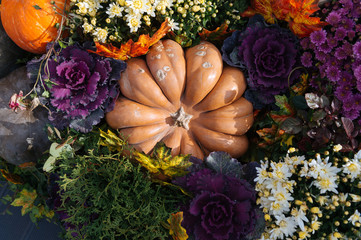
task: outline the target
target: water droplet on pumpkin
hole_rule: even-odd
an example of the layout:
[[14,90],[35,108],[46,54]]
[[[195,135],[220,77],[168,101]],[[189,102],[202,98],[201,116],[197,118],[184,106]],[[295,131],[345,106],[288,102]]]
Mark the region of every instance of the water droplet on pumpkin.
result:
[[164,51],[168,52],[171,52],[173,50],[169,48]]
[[166,55],[170,56],[169,57],[173,58],[174,56],[174,54],[172,53],[170,53]]
[[208,62],[205,62],[202,64],[203,68],[211,68],[212,66],[212,64]]
[[146,71],[144,69],[140,68],[138,70],[139,73],[144,73]]
[[159,81],[163,81],[165,78],[167,74],[167,73],[160,69],[160,71],[159,69],[156,73],[156,76]]
[[157,59],[160,59],[162,57],[160,56],[162,55],[159,54],[155,55],[156,60]]
[[163,51],[161,50],[164,49],[164,46],[162,45],[160,45],[156,47],[156,50],[159,52]]
[[202,49],[206,49],[206,47],[202,45],[199,45],[197,48],[197,49],[202,50]]
[[171,68],[169,66],[165,66],[164,65],[163,70],[167,72],[170,71]]
[[201,56],[205,56],[206,54],[206,52],[204,51],[200,51],[196,52],[196,55]]

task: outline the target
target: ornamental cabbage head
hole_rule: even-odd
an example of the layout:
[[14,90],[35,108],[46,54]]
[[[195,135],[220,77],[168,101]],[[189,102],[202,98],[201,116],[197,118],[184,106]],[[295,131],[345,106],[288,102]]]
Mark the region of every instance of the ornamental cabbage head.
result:
[[[92,130],[92,126],[98,124],[103,117],[105,113],[111,111],[119,94],[119,87],[117,87],[121,72],[126,68],[126,64],[122,61],[103,57],[90,53],[84,48],[77,45],[73,45],[62,49],[59,54],[52,55],[48,61],[47,71],[43,71],[42,78],[43,84],[47,80],[47,89],[50,94],[50,98],[47,102],[51,111],[49,118],[56,127],[62,129],[68,126],[82,132],[88,132]],[[41,61],[45,58],[29,62],[28,67],[29,77],[35,78],[34,69],[39,69]]]
[[222,48],[223,54],[223,58],[228,64],[248,70],[248,74],[247,83],[252,94],[247,94],[257,99],[249,99],[250,101],[265,104],[269,104],[275,102],[274,95],[285,92],[294,81],[298,74],[291,74],[293,69],[299,64],[298,39],[288,30],[280,28],[278,25],[269,25],[265,23],[263,17],[257,15],[250,20],[247,28],[243,31],[235,31],[232,36],[225,40]]

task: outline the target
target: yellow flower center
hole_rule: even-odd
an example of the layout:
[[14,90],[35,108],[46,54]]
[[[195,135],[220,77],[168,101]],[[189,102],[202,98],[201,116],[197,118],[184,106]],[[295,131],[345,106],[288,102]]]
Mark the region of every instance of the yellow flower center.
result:
[[348,170],[351,172],[356,172],[358,169],[356,165],[357,164],[352,163],[348,166]]

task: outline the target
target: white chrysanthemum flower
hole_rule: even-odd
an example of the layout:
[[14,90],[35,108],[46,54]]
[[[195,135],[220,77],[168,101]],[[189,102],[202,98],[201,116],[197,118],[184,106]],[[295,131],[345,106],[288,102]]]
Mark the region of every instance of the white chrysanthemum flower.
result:
[[159,5],[161,5],[165,7],[166,8],[172,9],[171,8],[173,5],[173,1],[175,0],[160,0]]
[[354,159],[359,160],[361,160],[361,150],[360,150],[354,155]]
[[[296,222],[294,218],[295,217],[285,217],[285,215],[281,214],[283,215],[275,216],[276,220],[275,224],[276,223],[279,226],[280,230],[283,234],[285,237],[290,236],[292,236],[296,231]],[[283,236],[282,237],[283,239]]]
[[333,146],[333,151],[336,152],[340,152],[338,151],[342,150],[342,145],[338,144]]
[[345,174],[349,174],[351,177],[351,181],[354,181],[360,174],[361,176],[361,163],[356,159],[352,159],[344,165],[343,166],[343,171]]
[[294,200],[294,199],[290,193],[286,189],[282,187],[277,187],[279,188],[273,189],[271,191],[273,195],[269,197],[270,200],[280,202],[288,201],[289,202]]
[[97,27],[93,33],[93,37],[94,35],[98,40],[99,42],[104,43],[105,43],[107,38],[108,32],[106,29],[103,29],[99,27]]
[[319,229],[322,224],[322,222],[318,221],[318,217],[316,216],[311,222],[310,226],[312,230],[312,235],[313,233],[314,235],[315,231],[319,230]]
[[130,9],[135,13],[141,14],[145,13],[148,9],[147,0],[126,0],[126,4],[129,9]]
[[352,198],[352,202],[360,202],[361,200],[361,196],[359,195],[354,194],[350,194],[351,198]]
[[140,14],[134,15],[136,14],[127,14],[126,17],[127,17],[126,22],[127,20],[127,25],[129,26],[130,30],[131,33],[136,32],[137,32],[139,28],[141,25],[141,16]]
[[276,162],[271,162],[271,168],[274,170],[270,173],[272,173],[272,177],[279,180],[286,180],[290,177],[292,176],[291,170],[289,166],[285,163],[281,162],[275,163]]
[[261,197],[260,200],[260,206],[261,204],[262,208],[265,208],[270,209],[271,208],[271,204],[274,202],[272,201],[267,197]]
[[322,194],[328,191],[331,191],[337,194],[338,194],[336,180],[337,180],[336,176],[324,176],[312,182],[318,189],[320,189],[320,193]]
[[290,205],[288,201],[275,201],[273,202],[272,202],[269,210],[270,214],[274,215],[275,216],[280,215],[284,213],[289,211]]
[[93,25],[90,24],[86,22],[82,25],[83,29],[83,32],[86,33],[90,33],[93,29],[94,28]]
[[284,159],[285,161],[288,165],[296,166],[301,164],[301,162],[305,160],[305,156],[297,156],[289,157],[288,153]]
[[260,167],[256,167],[257,175],[257,176],[254,180],[254,182],[261,184],[267,179],[269,178],[267,169],[268,167],[268,161],[262,162],[264,161],[261,161],[261,165]]
[[309,176],[309,169],[308,162],[306,161],[304,161],[304,164],[299,173],[300,178],[301,177],[305,177]]
[[305,231],[305,227],[304,224],[305,222],[309,222],[309,220],[306,216],[306,214],[302,209],[302,208],[297,209],[293,208],[291,212],[291,215],[294,217],[295,221],[300,229],[303,231]]
[[103,8],[103,6],[99,3],[102,3],[98,0],[87,0],[87,1],[89,4],[89,11],[94,11],[95,9],[95,11],[101,8]]
[[117,3],[111,3],[107,9],[106,13],[108,14],[109,18],[120,17],[122,16],[122,12],[124,11],[124,8],[119,6]]
[[283,235],[284,235],[280,227],[275,227],[277,228],[272,228],[270,231],[270,239],[274,239],[272,240],[279,239],[283,239]]
[[354,225],[357,223],[355,222],[360,222],[360,214],[357,209],[356,209],[353,215],[350,216],[348,220],[350,222]]
[[88,13],[89,5],[88,3],[84,2],[79,2],[75,4],[78,8],[80,14],[84,15]]
[[175,22],[174,19],[171,19],[167,18],[168,22],[168,24],[171,28],[171,31],[178,30],[179,30],[179,23]]

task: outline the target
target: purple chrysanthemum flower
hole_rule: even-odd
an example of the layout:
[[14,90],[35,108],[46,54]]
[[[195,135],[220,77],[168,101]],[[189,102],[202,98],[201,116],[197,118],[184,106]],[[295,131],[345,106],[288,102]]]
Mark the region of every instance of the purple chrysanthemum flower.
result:
[[342,22],[341,26],[347,31],[348,31],[352,30],[355,24],[355,20],[354,22],[353,19],[347,18],[348,19],[344,19],[340,22]]
[[341,73],[338,67],[336,66],[330,66],[326,69],[326,73],[329,80],[333,82],[337,82],[340,79]]
[[334,26],[336,26],[340,21],[341,17],[339,13],[335,12],[331,12],[326,19],[326,22]]
[[349,40],[350,41],[351,41],[355,38],[356,34],[355,31],[351,30],[349,32],[348,30],[347,36]]
[[303,49],[306,50],[310,48],[310,43],[311,43],[309,38],[307,36],[305,39],[304,37],[301,41],[300,39],[300,44]]
[[352,88],[349,86],[345,84],[343,86],[342,84],[337,86],[335,91],[334,93],[337,98],[342,102],[347,100],[352,94]]
[[327,44],[328,44],[330,48],[335,48],[338,44],[338,40],[336,40],[333,36],[329,36],[327,39]]
[[361,110],[361,95],[360,93],[356,93],[358,94],[355,94],[354,99],[353,99],[355,111],[356,109],[359,113]]
[[326,60],[328,56],[328,55],[323,52],[319,50],[317,50],[316,49],[315,54],[316,59],[322,62],[326,62]]
[[336,49],[335,54],[334,54],[337,59],[339,60],[343,60],[347,58],[348,56],[347,54],[342,47],[340,47]]
[[308,52],[304,52],[302,56],[301,57],[301,61],[302,65],[306,67],[310,67],[313,66],[312,58],[312,54]]
[[317,46],[321,45],[322,44],[326,41],[327,32],[325,30],[321,29],[322,30],[315,31],[311,33],[310,38],[311,42]]
[[342,109],[343,107],[343,111],[348,112],[355,110],[354,107],[354,96],[351,91],[348,96],[347,96],[343,102]]
[[355,59],[361,60],[361,41],[357,41],[353,46],[352,48],[353,52],[353,55]]
[[345,43],[344,41],[344,43],[341,48],[342,48],[344,52],[345,52],[347,56],[351,56],[353,53],[353,49],[352,49],[353,47],[351,43],[350,45],[350,43],[346,41]]
[[326,43],[321,44],[319,47],[319,48],[322,52],[326,54],[331,52],[332,49],[331,49],[329,45],[325,42]]
[[356,86],[358,91],[361,92],[361,65],[359,66],[355,69],[354,70],[354,75],[356,79]]
[[335,39],[339,41],[343,40],[347,35],[347,31],[342,27],[338,28],[337,28],[335,32]]

